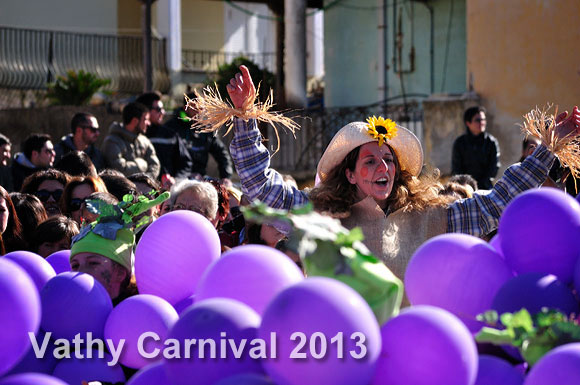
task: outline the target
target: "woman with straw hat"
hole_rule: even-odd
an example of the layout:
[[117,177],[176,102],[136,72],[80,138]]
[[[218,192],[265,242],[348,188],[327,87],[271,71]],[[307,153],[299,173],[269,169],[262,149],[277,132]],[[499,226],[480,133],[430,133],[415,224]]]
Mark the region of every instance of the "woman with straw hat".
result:
[[297,128],[295,123],[284,117],[267,111],[272,105],[271,101],[254,104],[256,91],[247,69],[243,65],[227,87],[234,108],[220,101],[219,95],[210,90],[192,102],[200,112],[192,127],[215,130],[228,121],[233,121],[234,138],[230,146],[231,154],[242,182],[243,192],[253,199],[262,201],[274,208],[286,209],[312,202],[316,210],[338,217],[346,228],[361,226],[365,237],[365,243],[373,253],[382,259],[395,275],[402,279],[407,264],[414,251],[429,238],[447,232],[460,232],[480,236],[486,235],[497,227],[500,215],[510,200],[522,191],[539,186],[544,181],[556,155],[578,173],[580,164],[578,157],[578,142],[573,140],[579,135],[580,112],[576,106],[570,117],[565,113],[555,118],[537,110],[527,115],[524,127],[527,133],[540,137],[543,142],[524,162],[511,166],[489,194],[453,202],[438,194],[442,186],[433,178],[419,178],[423,164],[423,152],[419,141],[414,134],[389,119],[372,117],[365,122],[350,122],[336,134],[325,151],[317,167],[318,186],[307,192],[285,185],[280,174],[269,168],[270,158],[269,152],[262,144],[262,139],[256,124],[257,120],[281,124],[291,129]]

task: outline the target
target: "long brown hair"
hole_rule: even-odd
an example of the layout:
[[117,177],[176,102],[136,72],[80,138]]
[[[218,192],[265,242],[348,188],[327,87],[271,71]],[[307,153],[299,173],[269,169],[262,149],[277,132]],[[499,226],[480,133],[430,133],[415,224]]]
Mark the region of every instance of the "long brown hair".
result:
[[7,252],[18,250],[24,250],[26,247],[22,227],[11,198],[7,191],[0,185],[0,196],[5,200],[9,215],[6,229],[2,235],[3,242]]
[[[391,147],[396,169],[393,188],[387,199],[387,207],[390,212],[401,210],[406,211],[423,210],[430,207],[443,206],[451,202],[448,197],[437,195],[443,187],[438,181],[439,171],[435,170],[420,177],[416,177],[401,169],[395,152]],[[346,170],[354,171],[359,156],[360,146],[350,152],[341,163],[331,170],[326,179],[310,191],[309,198],[317,211],[324,212],[335,217],[344,217],[350,214],[351,206],[359,200],[357,194],[357,186],[349,182],[346,176]]]

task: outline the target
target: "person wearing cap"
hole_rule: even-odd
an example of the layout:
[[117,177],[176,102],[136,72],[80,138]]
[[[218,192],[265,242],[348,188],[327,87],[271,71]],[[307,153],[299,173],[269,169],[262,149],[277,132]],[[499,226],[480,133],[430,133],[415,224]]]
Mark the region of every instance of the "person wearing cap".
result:
[[133,203],[131,195],[127,195],[119,204],[111,205],[99,200],[90,200],[86,202],[87,208],[96,214],[107,213],[98,216],[97,220],[84,226],[78,235],[74,236],[70,254],[71,270],[88,274],[94,277],[106,289],[115,305],[130,296],[137,294],[136,284],[132,277],[134,262],[133,249],[135,245],[135,237],[134,230],[138,231],[140,224],[134,222],[142,213],[168,199],[170,194],[167,191],[152,201],[143,196]]
[[[275,120],[264,106],[254,105],[256,91],[246,67],[242,66],[227,88],[234,108],[228,109],[225,103],[219,108],[225,112],[210,108],[216,100],[214,95],[207,94],[196,102],[201,107],[207,106],[197,117],[198,127],[215,121],[211,129],[218,129],[218,122],[223,124],[225,116],[233,116],[234,138],[229,148],[245,193],[253,200],[259,200],[274,208],[286,210],[312,202],[316,210],[339,218],[346,228],[361,227],[365,238],[364,243],[398,277],[402,280],[408,262],[416,249],[429,238],[447,232],[460,232],[482,237],[497,228],[502,211],[513,197],[526,190],[539,186],[545,179],[560,146],[574,146],[572,138],[579,134],[580,112],[576,106],[572,114],[559,115],[547,131],[539,113],[531,116],[524,125],[528,132],[543,138],[544,145],[539,146],[523,163],[511,166],[488,195],[475,194],[474,198],[450,202],[449,198],[438,194],[442,187],[434,178],[419,178],[423,164],[422,146],[416,136],[391,120],[373,117],[364,122],[349,123],[336,134],[322,156],[317,168],[318,185],[309,191],[301,191],[284,183],[281,175],[270,168],[270,155],[263,142],[255,119],[271,122]],[[560,143],[556,146],[548,138],[553,133]],[[580,166],[580,161],[574,158],[572,163]],[[218,118],[212,120],[212,114]]]

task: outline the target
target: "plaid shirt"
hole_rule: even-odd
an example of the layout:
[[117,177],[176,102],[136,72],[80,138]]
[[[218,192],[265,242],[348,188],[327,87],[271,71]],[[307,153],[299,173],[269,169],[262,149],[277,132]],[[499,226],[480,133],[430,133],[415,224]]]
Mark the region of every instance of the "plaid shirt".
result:
[[[457,232],[470,234],[476,236],[483,236],[497,228],[501,214],[509,202],[518,194],[526,190],[540,186],[546,178],[555,157],[545,146],[539,145],[531,156],[527,157],[521,164],[515,164],[509,167],[497,182],[492,190],[478,192],[473,198],[460,200],[450,204],[447,210],[447,232]],[[270,168],[270,156],[268,150],[262,143],[262,139],[255,120],[251,120],[247,123],[237,117],[234,121],[234,138],[229,148],[242,184],[242,191],[253,200],[259,200],[274,208],[289,210],[295,206],[303,205],[308,202],[307,193],[286,185],[281,176],[278,172]]]

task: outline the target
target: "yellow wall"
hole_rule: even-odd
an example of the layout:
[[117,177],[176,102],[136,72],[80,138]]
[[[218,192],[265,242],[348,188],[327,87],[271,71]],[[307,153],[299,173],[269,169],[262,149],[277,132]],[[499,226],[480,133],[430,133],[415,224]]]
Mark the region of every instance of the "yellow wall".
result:
[[181,0],[182,49],[189,49],[219,51],[223,48],[225,40],[224,31],[224,7],[223,2],[219,1],[197,0]]
[[491,118],[490,132],[500,140],[503,167],[519,159],[521,148],[521,137],[515,124],[522,121],[521,116],[533,107],[543,105],[548,102],[559,105],[561,110],[569,110],[576,104],[580,104],[580,50],[578,46],[580,31],[578,0],[467,0],[467,84],[472,83],[475,91],[481,96]]
[[[118,22],[118,33],[125,35],[133,35],[142,33],[142,2],[135,0],[118,0],[117,4]],[[155,6],[154,4],[152,11],[153,15]]]

